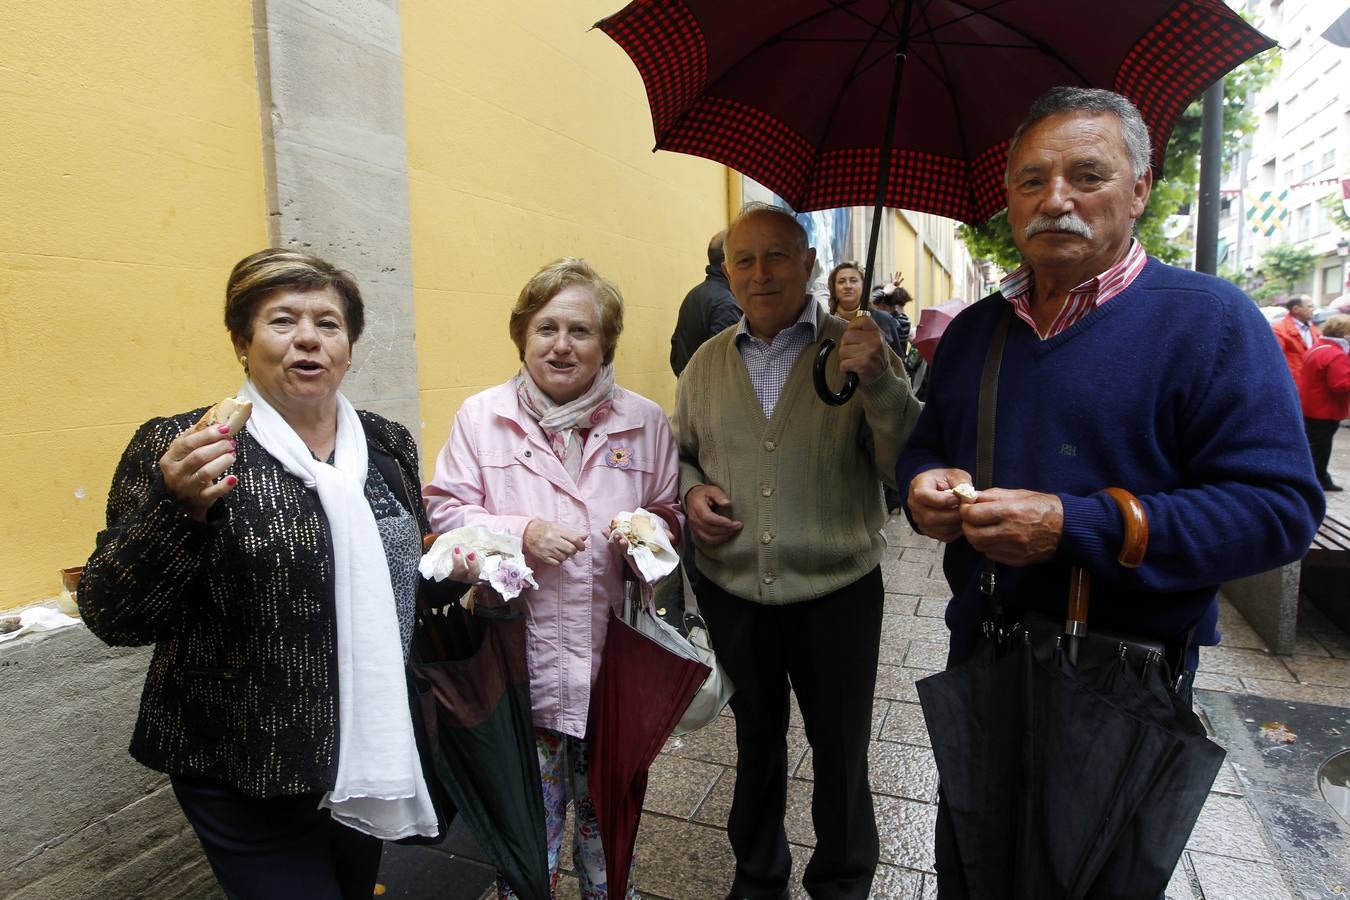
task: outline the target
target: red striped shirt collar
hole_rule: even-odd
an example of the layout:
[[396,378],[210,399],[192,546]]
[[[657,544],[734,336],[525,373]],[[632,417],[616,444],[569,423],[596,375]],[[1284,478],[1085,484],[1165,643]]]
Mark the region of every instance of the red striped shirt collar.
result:
[[1147,255],[1139,241],[1132,238],[1129,249],[1121,260],[1100,274],[1089,279],[1071,290],[1062,309],[1045,333],[1041,335],[1032,317],[1030,302],[1034,282],[1031,267],[1026,263],[1000,282],[1000,292],[1013,306],[1016,314],[1036,331],[1042,339],[1049,339],[1066,330],[1097,307],[1102,305],[1125,290],[1141,272],[1147,261]]

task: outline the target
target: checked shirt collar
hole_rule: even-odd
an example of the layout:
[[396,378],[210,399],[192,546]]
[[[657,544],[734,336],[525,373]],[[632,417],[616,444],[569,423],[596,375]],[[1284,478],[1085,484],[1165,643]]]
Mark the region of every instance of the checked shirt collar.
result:
[[778,333],[771,342],[765,342],[750,334],[747,317],[743,314],[737,326],[734,339],[756,395],[767,418],[771,418],[777,402],[794,364],[801,351],[815,340],[818,302],[809,295],[804,298],[803,308],[796,321]]
[[1024,264],[1000,282],[1000,292],[1013,305],[1016,315],[1033,328],[1044,341],[1065,331],[1097,307],[1102,305],[1125,290],[1142,270],[1148,258],[1139,241],[1132,238],[1130,248],[1122,259],[1102,273],[1082,283],[1071,290],[1063,307],[1045,334],[1040,334],[1034,322],[1030,306],[1033,284],[1033,272],[1028,264]]

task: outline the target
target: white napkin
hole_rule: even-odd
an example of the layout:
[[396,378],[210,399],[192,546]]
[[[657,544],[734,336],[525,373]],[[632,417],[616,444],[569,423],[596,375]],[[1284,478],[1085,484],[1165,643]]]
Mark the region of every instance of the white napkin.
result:
[[42,606],[36,606],[23,610],[19,615],[20,626],[17,630],[4,634],[0,634],[0,643],[17,638],[29,632],[34,632],[51,630],[79,623],[80,619],[68,616],[55,609]]
[[423,577],[441,582],[452,575],[455,562],[453,547],[459,545],[477,554],[481,558],[479,583],[489,585],[505,600],[515,599],[526,587],[538,587],[531,570],[525,562],[521,538],[514,535],[497,532],[478,526],[466,526],[441,534],[419,562],[419,571]]
[[[645,582],[651,584],[673,571],[679,563],[680,557],[672,545],[660,518],[642,508],[629,512],[620,512],[613,518],[611,540],[620,534],[630,542],[627,552]],[[651,523],[650,535],[645,539],[637,537],[632,528],[632,521],[635,516],[646,517]]]

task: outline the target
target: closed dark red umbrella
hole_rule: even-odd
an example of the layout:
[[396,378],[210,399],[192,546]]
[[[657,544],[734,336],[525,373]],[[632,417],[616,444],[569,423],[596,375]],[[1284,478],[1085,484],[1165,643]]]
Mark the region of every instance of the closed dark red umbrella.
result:
[[963,301],[954,299],[937,306],[925,308],[920,311],[918,324],[915,331],[914,346],[924,360],[931,365],[938,343],[949,324],[966,306]]
[[[971,223],[982,222],[1005,205],[1003,179],[1009,138],[1034,98],[1056,85],[1108,88],[1129,97],[1139,109],[1153,138],[1155,166],[1160,162],[1173,124],[1188,104],[1231,68],[1273,44],[1219,0],[1129,0],[1088,4],[1078,0],[778,0],[772,3],[728,3],[723,0],[636,0],[596,25],[626,50],[642,76],[651,109],[657,148],[702,156],[732,167],[774,191],[798,211],[868,205],[875,207],[862,296],[866,308],[883,206],[924,211]],[[822,348],[816,387],[821,390],[826,348]],[[822,399],[843,403],[851,389],[842,394]]]
[[627,894],[629,868],[646,792],[649,769],[710,671],[709,667],[685,655],[672,652],[612,612],[597,681],[592,693],[588,733],[591,754],[588,781],[606,855],[608,896],[620,898]]

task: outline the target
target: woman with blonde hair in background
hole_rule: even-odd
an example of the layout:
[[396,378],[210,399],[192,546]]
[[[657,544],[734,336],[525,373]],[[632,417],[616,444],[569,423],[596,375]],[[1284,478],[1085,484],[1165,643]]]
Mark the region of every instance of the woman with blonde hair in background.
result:
[[[829,292],[828,308],[830,313],[846,320],[853,319],[860,307],[864,281],[863,272],[858,263],[844,260],[830,271],[827,281]],[[877,323],[888,345],[900,356],[902,348],[898,322],[887,312],[871,307],[867,312]]]

